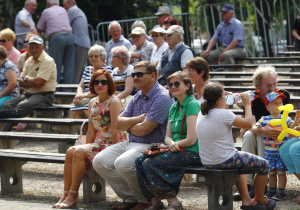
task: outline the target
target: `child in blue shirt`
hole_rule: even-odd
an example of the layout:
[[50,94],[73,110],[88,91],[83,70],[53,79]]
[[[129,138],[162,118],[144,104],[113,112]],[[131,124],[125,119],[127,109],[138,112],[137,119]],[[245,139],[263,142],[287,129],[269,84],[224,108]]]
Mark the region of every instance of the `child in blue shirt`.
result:
[[[282,117],[281,110],[278,110],[278,107],[283,105],[282,101],[286,96],[277,92],[272,92],[267,94],[265,100],[265,104],[268,111],[270,112],[270,116],[264,116],[252,127],[252,132],[257,135],[263,135],[263,139],[265,144],[265,158],[269,163],[270,167],[269,178],[269,183],[270,189],[266,196],[275,200],[282,200],[286,198],[286,194],[285,189],[287,181],[286,173],[287,169],[280,156],[279,151],[280,146],[285,143],[289,139],[287,134],[281,142],[277,140],[264,135],[262,132],[262,128],[269,124],[270,120],[277,119],[281,119]],[[293,128],[299,124],[300,111],[297,111],[296,114],[295,121],[288,117],[286,123],[289,128]],[[277,185],[277,174],[278,176],[278,191],[276,191]],[[275,128],[282,129],[281,124]]]

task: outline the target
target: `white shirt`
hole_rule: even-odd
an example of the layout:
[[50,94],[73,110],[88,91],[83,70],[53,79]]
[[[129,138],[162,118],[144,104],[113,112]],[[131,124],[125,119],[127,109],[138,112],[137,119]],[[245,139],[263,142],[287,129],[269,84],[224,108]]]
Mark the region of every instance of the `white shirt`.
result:
[[161,59],[162,53],[169,47],[167,43],[165,41],[157,51],[157,47],[156,44],[153,48],[150,60],[151,63],[156,63],[158,60],[158,63]]

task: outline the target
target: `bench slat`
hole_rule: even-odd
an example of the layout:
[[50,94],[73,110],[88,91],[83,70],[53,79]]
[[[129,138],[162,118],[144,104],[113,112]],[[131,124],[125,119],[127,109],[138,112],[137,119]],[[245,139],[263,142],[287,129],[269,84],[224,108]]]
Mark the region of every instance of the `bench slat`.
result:
[[78,135],[59,134],[55,134],[37,133],[19,132],[0,132],[0,139],[15,139],[19,140],[36,141],[43,141],[62,142],[68,142],[73,143],[78,139]]

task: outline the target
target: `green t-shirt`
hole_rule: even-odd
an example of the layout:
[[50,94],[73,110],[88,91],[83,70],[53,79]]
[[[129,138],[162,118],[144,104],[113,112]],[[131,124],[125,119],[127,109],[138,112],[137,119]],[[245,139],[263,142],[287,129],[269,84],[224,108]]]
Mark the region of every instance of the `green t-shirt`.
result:
[[[193,95],[187,95],[184,100],[181,106],[181,111],[179,115],[179,105],[180,105],[178,101],[173,104],[169,112],[169,120],[171,124],[171,129],[173,136],[174,143],[180,141],[180,138],[182,123],[184,116],[185,112],[186,114],[186,119],[191,115],[197,115],[200,111],[200,103],[196,100],[195,99]],[[185,149],[198,153],[199,153],[199,150],[198,139],[195,144],[192,146],[184,148]],[[187,127],[186,120],[185,120],[182,133],[182,137],[181,139],[185,139],[187,134]],[[195,126],[193,129],[195,129],[196,125]]]

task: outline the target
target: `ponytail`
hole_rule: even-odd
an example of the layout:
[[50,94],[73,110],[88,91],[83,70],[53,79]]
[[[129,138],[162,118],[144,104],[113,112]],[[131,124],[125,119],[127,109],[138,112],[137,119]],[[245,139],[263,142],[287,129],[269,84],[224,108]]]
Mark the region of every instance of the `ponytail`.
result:
[[204,115],[208,114],[210,108],[209,105],[205,99],[201,104],[201,111],[202,115]]
[[223,86],[217,83],[210,83],[212,84],[208,84],[204,89],[203,94],[203,98],[205,99],[201,104],[201,111],[202,115],[207,115],[210,109],[215,106],[215,105],[219,98],[221,98],[223,95],[223,90],[224,92]]

